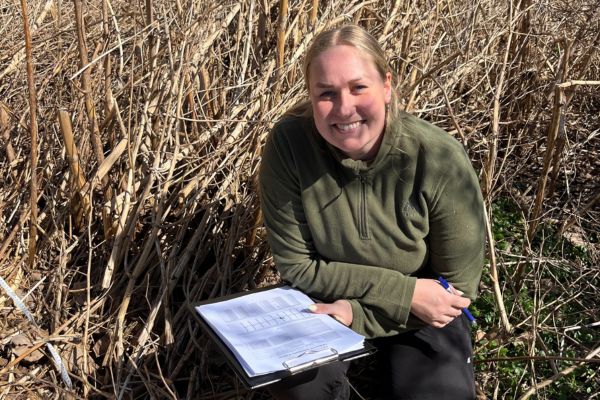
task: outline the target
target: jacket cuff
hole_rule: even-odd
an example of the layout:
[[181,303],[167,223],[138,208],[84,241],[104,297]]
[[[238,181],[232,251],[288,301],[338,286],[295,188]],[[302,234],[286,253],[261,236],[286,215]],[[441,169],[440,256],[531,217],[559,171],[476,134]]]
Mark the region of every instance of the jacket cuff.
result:
[[402,327],[406,327],[409,320],[411,308],[412,300],[413,297],[417,279],[416,277],[408,277],[405,281],[405,286],[401,292],[402,296],[400,300],[400,307],[397,308],[398,312],[396,316],[396,320]]
[[350,303],[352,310],[352,322],[350,328],[354,331],[364,336],[365,336],[365,318],[364,311],[360,303],[357,300],[351,299],[346,300]]

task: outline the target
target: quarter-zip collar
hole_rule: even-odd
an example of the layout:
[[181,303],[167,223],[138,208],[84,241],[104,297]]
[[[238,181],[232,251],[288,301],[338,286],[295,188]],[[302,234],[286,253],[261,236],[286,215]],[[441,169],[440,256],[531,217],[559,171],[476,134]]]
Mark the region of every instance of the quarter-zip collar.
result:
[[362,160],[354,160],[324,140],[323,141],[333,156],[340,164],[344,169],[356,175],[369,175],[378,171],[385,163],[388,154],[394,145],[395,139],[391,128],[386,125],[384,136],[377,154],[374,159],[368,161]]

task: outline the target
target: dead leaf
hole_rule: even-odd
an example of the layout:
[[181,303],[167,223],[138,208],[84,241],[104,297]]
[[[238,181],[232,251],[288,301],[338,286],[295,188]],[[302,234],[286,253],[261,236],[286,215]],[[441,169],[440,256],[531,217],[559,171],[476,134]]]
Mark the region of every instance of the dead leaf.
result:
[[[14,336],[10,339],[9,344],[11,346],[11,350],[15,357],[19,357],[28,352],[36,345],[27,335],[23,334],[19,334]],[[31,363],[39,361],[45,354],[38,348],[26,356],[23,360]]]

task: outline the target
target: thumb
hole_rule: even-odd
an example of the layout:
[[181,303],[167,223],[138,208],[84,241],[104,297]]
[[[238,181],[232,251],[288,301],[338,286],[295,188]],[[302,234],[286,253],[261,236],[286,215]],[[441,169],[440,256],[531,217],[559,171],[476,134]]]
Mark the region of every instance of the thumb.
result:
[[339,311],[338,306],[334,303],[316,303],[309,306],[308,309],[312,312],[316,314],[327,314],[331,316],[340,322],[346,324],[344,320],[338,315]]
[[333,304],[317,303],[316,303],[309,306],[308,309],[312,312],[316,314],[329,314],[334,312],[336,308],[331,305]]

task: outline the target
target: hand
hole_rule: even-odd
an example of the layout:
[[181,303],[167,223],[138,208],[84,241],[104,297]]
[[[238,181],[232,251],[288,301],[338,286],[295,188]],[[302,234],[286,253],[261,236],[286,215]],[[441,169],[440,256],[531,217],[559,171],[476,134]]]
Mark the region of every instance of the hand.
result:
[[416,316],[428,324],[440,329],[461,315],[462,309],[468,307],[471,301],[467,298],[461,297],[460,292],[451,287],[452,293],[445,290],[436,280],[430,279],[417,279],[412,301],[411,306],[411,312]]
[[319,314],[326,314],[330,315],[343,324],[347,326],[351,325],[353,318],[352,308],[350,303],[346,300],[338,300],[332,303],[317,303],[309,306],[309,310],[314,313]]

